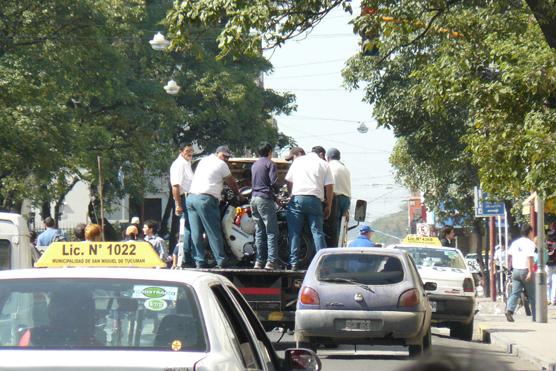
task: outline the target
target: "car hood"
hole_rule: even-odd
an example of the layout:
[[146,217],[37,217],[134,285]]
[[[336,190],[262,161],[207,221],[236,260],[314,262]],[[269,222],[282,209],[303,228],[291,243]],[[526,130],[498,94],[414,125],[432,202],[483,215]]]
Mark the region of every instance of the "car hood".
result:
[[112,350],[108,351],[86,350],[42,350],[20,349],[11,349],[9,350],[0,350],[1,364],[0,369],[21,370],[39,370],[43,371],[50,370],[82,370],[90,371],[102,369],[107,370],[150,370],[164,370],[175,369],[192,371],[196,363],[206,357],[207,353],[196,352],[142,351],[118,351]]
[[454,295],[459,296],[466,295],[473,295],[473,293],[465,293],[463,290],[463,282],[465,278],[472,278],[471,274],[467,269],[463,269],[446,267],[429,267],[419,266],[418,269],[420,275],[423,282],[435,282],[438,288],[430,293],[442,295]]

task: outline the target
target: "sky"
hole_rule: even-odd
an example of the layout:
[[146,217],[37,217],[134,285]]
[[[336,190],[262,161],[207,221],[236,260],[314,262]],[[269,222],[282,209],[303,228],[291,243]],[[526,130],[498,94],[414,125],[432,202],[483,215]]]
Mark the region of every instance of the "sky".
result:
[[[276,116],[279,130],[285,134],[294,138],[298,145],[309,151],[314,145],[321,145],[326,149],[334,147],[340,150],[342,160],[351,172],[352,188],[352,212],[357,198],[367,200],[367,221],[371,222],[376,218],[399,211],[403,202],[407,202],[409,192],[394,181],[392,169],[388,160],[395,142],[394,134],[389,130],[376,127],[371,105],[362,101],[364,94],[363,90],[349,91],[344,88],[341,73],[347,59],[359,51],[359,36],[352,31],[352,26],[348,24],[352,16],[338,8],[329,14],[308,36],[287,42],[282,48],[266,52],[265,56],[269,58],[274,67],[273,73],[265,76],[264,81],[266,87],[281,91],[288,91],[296,95],[297,111],[288,116]],[[367,133],[358,133],[357,128],[363,122],[369,129]],[[355,12],[359,8],[358,1],[353,4]]]

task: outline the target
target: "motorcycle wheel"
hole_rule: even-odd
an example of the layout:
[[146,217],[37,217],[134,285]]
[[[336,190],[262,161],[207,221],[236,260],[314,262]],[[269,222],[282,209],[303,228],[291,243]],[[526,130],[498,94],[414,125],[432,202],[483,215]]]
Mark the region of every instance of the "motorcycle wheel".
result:
[[[302,269],[306,269],[311,262],[315,254],[315,248],[310,230],[307,227],[303,229],[301,236],[301,244],[298,253],[298,266]],[[279,231],[280,235],[278,241],[278,257],[283,265],[288,265],[290,260],[290,249],[288,241],[288,236],[287,227],[285,224],[280,226]]]

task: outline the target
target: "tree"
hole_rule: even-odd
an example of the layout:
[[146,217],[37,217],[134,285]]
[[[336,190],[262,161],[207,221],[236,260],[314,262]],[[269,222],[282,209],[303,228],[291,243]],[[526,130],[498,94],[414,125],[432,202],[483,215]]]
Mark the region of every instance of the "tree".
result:
[[[556,184],[552,180],[556,165],[554,154],[555,97],[554,84],[556,77],[554,45],[556,6],[552,1],[519,1],[497,2],[474,0],[466,1],[420,0],[400,2],[396,0],[367,0],[362,4],[374,10],[353,19],[354,30],[365,35],[371,31],[379,37],[376,43],[379,53],[378,57],[354,56],[345,72],[348,85],[356,86],[363,81],[368,83],[366,100],[376,106],[375,115],[380,125],[392,127],[397,135],[404,138],[393,160],[400,166],[402,178],[409,179],[409,170],[412,163],[428,170],[428,184],[423,178],[418,186],[426,186],[428,194],[444,198],[460,179],[480,181],[485,189],[502,199],[516,199],[535,189],[546,195],[556,192]],[[349,8],[349,1],[268,2],[204,1],[185,0],[179,3],[175,11],[184,21],[204,25],[220,22],[226,25],[219,38],[222,54],[253,51],[255,40],[265,40],[270,48],[280,45],[297,33],[308,31],[332,8],[342,6]],[[443,177],[431,164],[436,163],[449,174]],[[399,77],[400,82],[389,87],[385,82]],[[454,135],[444,136],[449,128]],[[425,145],[429,145],[430,151],[424,153]],[[246,14],[256,15],[247,21]]]
[[[65,196],[77,180],[83,180],[95,188],[98,182],[97,157],[102,159],[105,196],[108,200],[128,194],[139,201],[153,187],[149,180],[154,176],[166,174],[181,139],[195,140],[209,151],[218,144],[228,142],[236,149],[253,146],[261,139],[283,140],[275,128],[267,123],[274,112],[288,112],[294,108],[292,95],[280,95],[256,85],[255,80],[269,65],[260,57],[215,63],[216,47],[214,40],[198,40],[192,43],[193,49],[165,53],[155,52],[149,48],[148,41],[157,25],[163,20],[170,5],[164,1],[121,0],[79,1],[52,0],[37,2],[29,0],[10,1],[4,3],[0,13],[0,123],[3,134],[0,138],[0,202],[3,209],[18,210],[23,199],[30,199],[39,206],[56,200],[58,212]],[[176,97],[168,96],[161,86],[173,77],[183,86],[182,93]]]

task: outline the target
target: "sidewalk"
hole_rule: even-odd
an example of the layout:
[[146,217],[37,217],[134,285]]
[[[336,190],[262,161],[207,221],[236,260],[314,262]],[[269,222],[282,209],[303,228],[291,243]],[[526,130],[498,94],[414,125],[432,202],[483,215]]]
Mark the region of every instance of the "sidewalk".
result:
[[532,322],[532,318],[525,315],[523,308],[518,309],[514,314],[515,322],[511,323],[506,320],[505,314],[505,304],[500,297],[496,303],[488,298],[478,298],[478,312],[475,318],[475,338],[480,341],[487,342],[506,348],[508,352],[537,365],[544,370],[556,371],[556,347],[554,343],[556,339],[556,306],[548,305],[548,323],[543,323]]

